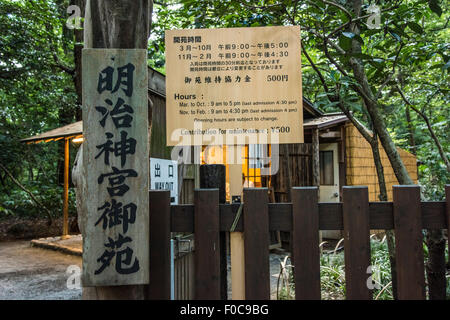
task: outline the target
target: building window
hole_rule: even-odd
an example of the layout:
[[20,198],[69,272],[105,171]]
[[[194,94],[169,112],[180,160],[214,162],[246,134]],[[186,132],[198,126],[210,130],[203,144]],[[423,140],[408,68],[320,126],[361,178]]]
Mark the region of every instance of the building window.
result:
[[320,151],[320,184],[323,185],[334,185],[334,170],[333,151]]
[[270,145],[259,145],[251,144],[245,146],[245,152],[243,174],[244,183],[245,187],[249,186],[254,187],[267,187],[270,176],[262,176],[261,171],[262,168],[266,168],[271,166],[267,162],[268,157],[270,157]]

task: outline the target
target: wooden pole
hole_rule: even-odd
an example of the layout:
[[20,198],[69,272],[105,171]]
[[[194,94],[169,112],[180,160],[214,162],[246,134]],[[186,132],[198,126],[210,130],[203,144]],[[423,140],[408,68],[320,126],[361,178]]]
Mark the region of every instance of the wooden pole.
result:
[[317,128],[312,130],[312,154],[313,176],[313,186],[320,186],[320,161],[319,140],[319,131]]
[[424,255],[423,249],[422,216],[420,194],[420,186],[414,185],[403,185],[401,186],[393,186],[393,210],[395,237],[395,248],[397,272],[397,291],[399,300],[422,300],[426,299],[425,284]]
[[219,189],[205,189],[203,190],[195,190],[194,195],[194,217],[195,245],[194,262],[195,266],[194,275],[194,280],[195,294],[194,299],[199,300],[221,300],[221,280],[219,276],[220,272],[220,238],[219,195]]
[[[320,155],[319,134],[319,130],[319,128],[312,129],[312,182],[313,186],[317,186],[318,188],[318,192],[319,202],[320,200]],[[322,235],[322,231],[319,231],[319,242],[322,242],[323,237]],[[322,246],[320,250],[322,253]]]
[[63,212],[63,226],[62,239],[66,239],[69,238],[68,221],[68,214],[69,180],[69,161],[70,163],[69,154],[69,138],[65,138],[64,142],[65,146],[64,169],[64,189]]
[[244,195],[245,199],[244,206],[244,234],[245,256],[245,299],[252,300],[270,300],[270,276],[269,253],[270,238],[269,231],[268,199],[267,192],[267,188],[244,188]]
[[295,296],[296,300],[321,300],[320,273],[320,251],[317,245],[319,241],[319,217],[318,194],[317,187],[304,187],[291,189],[293,227],[292,228],[292,243],[293,243],[291,256],[294,266]]
[[150,244],[151,242],[149,257],[150,255],[150,281],[149,285],[145,286],[144,293],[146,300],[170,300],[171,291],[170,258],[170,239],[171,235],[170,230],[170,191],[162,190],[153,190],[149,192],[149,204]]
[[[225,165],[219,164],[206,164],[200,166],[200,188],[205,189],[219,189],[219,203],[222,204],[226,202],[226,169]],[[226,232],[220,232],[219,239],[220,237],[220,294],[221,300],[227,300],[228,293],[227,278],[227,271]]]
[[[230,232],[230,249],[232,292],[232,300],[241,300],[245,299],[245,269],[244,234],[241,232]],[[234,157],[229,165],[229,177],[230,193],[231,197],[236,196],[241,196],[241,202],[242,200],[243,183],[242,180],[242,164],[238,163],[237,159],[241,157],[242,146],[229,146],[227,149]],[[240,216],[243,216],[242,212]]]
[[290,156],[289,155],[289,148],[288,144],[283,144],[284,161],[283,162],[285,167],[286,183],[286,187],[285,185],[286,191],[286,200],[287,202],[291,202],[291,193],[292,181],[292,177],[289,165]]
[[372,295],[371,289],[367,284],[368,275],[367,270],[371,263],[370,253],[370,237],[369,214],[368,187],[363,186],[345,186],[343,189],[343,204],[342,208],[343,212],[344,236],[344,246],[346,293],[346,300],[372,300]]

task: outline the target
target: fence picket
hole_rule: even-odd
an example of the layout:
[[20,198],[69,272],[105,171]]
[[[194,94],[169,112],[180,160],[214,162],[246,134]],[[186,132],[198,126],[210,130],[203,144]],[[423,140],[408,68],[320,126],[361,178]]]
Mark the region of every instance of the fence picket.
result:
[[202,300],[218,300],[221,298],[220,283],[220,254],[219,223],[220,219],[219,214],[219,189],[202,189],[194,191],[194,203],[195,207],[194,216],[195,252],[194,251],[195,261],[195,299]]
[[256,188],[254,189],[244,189],[244,239],[245,261],[245,299],[252,300],[270,300],[270,295],[269,248],[270,243],[269,234],[268,196],[267,188]]
[[396,256],[396,261],[398,284],[398,299],[403,300],[412,300],[425,299],[425,289],[424,266],[422,223],[420,192],[420,187],[415,185],[409,186],[393,186],[393,198]]
[[292,253],[294,265],[295,297],[298,300],[321,300],[320,277],[320,260],[319,237],[319,220],[318,197],[318,187],[296,187],[291,189],[292,209],[293,226],[292,243]]
[[149,250],[149,260],[150,279],[149,284],[146,288],[146,298],[152,300],[169,300],[170,298],[170,237],[170,191],[149,191],[149,221],[150,225],[149,234],[149,239],[150,243]]
[[367,272],[371,263],[370,256],[370,243],[369,212],[368,187],[343,187],[343,209],[344,241],[345,272],[346,286],[346,298],[350,300],[368,300],[372,299],[372,294],[367,282],[369,275]]

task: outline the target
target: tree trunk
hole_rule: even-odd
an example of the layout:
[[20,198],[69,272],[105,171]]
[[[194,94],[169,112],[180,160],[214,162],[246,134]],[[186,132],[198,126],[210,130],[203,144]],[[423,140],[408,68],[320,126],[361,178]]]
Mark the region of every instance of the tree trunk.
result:
[[[373,126],[375,142],[372,148],[380,186],[380,199],[387,200],[387,195],[386,191],[382,166],[378,148],[378,141],[377,136],[379,136],[381,144],[387,155],[396,177],[399,183],[408,185],[413,183],[411,178],[403,163],[395,145],[387,130],[385,122],[375,97],[369,85],[362,61],[351,57],[350,62],[355,77],[361,88],[364,93],[364,101]],[[390,261],[394,300],[397,298],[397,279],[394,238],[394,232],[386,229],[386,238],[388,245]],[[361,0],[353,0],[353,10],[358,18],[361,13]],[[352,49],[353,53],[362,53],[361,45],[356,39],[352,39]],[[358,24],[354,23],[351,28],[353,32],[358,35],[360,32]]]
[[443,234],[443,230],[428,230],[425,236],[429,254],[428,262],[426,264],[426,270],[429,293],[429,300],[446,300],[446,268],[445,253],[446,241]]
[[[147,49],[150,27],[152,4],[152,0],[86,0],[84,32],[84,48],[120,48],[127,49],[134,48]],[[136,286],[128,285],[126,286],[90,287],[83,287],[83,299],[144,299],[144,285]],[[73,169],[77,174],[77,195],[82,195],[85,184],[84,171],[82,167],[82,148],[80,148],[77,158],[77,166]],[[81,233],[85,231],[84,225],[86,220],[84,207],[82,201],[77,206]]]
[[[378,144],[378,138],[376,134],[373,135],[373,140],[369,142],[371,146],[373,156],[377,174],[379,189],[380,187],[379,200],[382,201],[388,201],[384,170],[381,159]],[[391,270],[391,274],[393,294],[393,297],[396,301],[397,297],[397,273],[395,251],[395,245],[394,230],[385,230],[386,239],[388,247],[389,257]]]
[[89,5],[87,7],[85,20],[85,48],[123,48],[121,49],[134,48],[147,49],[150,32],[151,15],[153,4],[152,0],[87,0]]
[[[394,143],[388,132],[383,116],[380,111],[381,109],[378,105],[369,84],[362,60],[352,57],[349,61],[356,79],[361,89],[364,94],[363,98],[372,122],[374,131],[376,132],[387,155],[394,172],[399,183],[403,185],[407,185],[414,184],[406,169]],[[361,12],[361,0],[353,0],[353,10],[357,17],[359,17]],[[354,38],[352,41],[352,49],[353,53],[362,53],[361,44]],[[360,31],[357,23],[353,23],[351,29],[353,33],[359,35]]]

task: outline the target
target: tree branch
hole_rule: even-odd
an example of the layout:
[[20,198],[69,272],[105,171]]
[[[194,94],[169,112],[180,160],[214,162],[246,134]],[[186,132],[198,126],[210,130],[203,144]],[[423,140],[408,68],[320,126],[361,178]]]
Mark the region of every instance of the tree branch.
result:
[[447,171],[450,172],[450,159],[446,156],[442,146],[433,129],[431,125],[431,123],[428,117],[425,113],[420,110],[409,101],[399,86],[396,86],[396,88],[405,103],[414,111],[419,115],[422,117],[426,124],[432,138],[438,149],[439,153],[447,168]]
[[373,138],[368,131],[360,122],[356,120],[351,112],[345,106],[341,100],[339,94],[332,94],[323,76],[318,68],[312,60],[307,52],[302,45],[303,51],[307,59],[316,73],[317,73],[326,93],[327,93],[328,99],[332,102],[338,102],[338,106],[341,110],[358,130],[365,139],[371,144],[373,143]]
[[382,91],[395,74],[395,70],[398,60],[399,55],[404,45],[402,42],[400,45],[399,51],[398,49],[392,68],[392,71],[388,76],[384,82],[382,84],[378,90],[375,96],[375,100],[378,100],[382,93]]
[[21,68],[10,70],[4,70],[7,68],[1,68],[0,71],[0,78],[5,79],[9,79],[13,78],[18,75],[19,75],[28,71],[28,69],[26,68]]
[[325,4],[327,4],[333,6],[339,9],[345,13],[348,17],[349,19],[349,23],[351,23],[353,18],[350,12],[345,8],[339,4],[331,1],[323,0],[321,1]]
[[59,68],[63,71],[67,73],[72,76],[74,76],[75,72],[75,69],[73,68],[67,67],[69,66],[64,65],[57,55],[56,52],[53,52],[53,58],[55,62],[55,66]]
[[307,59],[311,65],[312,68],[314,69],[318,76],[324,88],[327,93],[329,92],[329,89],[323,76],[318,68],[315,64],[310,57],[303,44],[303,41],[301,41],[301,47],[304,54]]
[[282,3],[277,3],[269,5],[263,6],[257,6],[251,5],[245,2],[245,0],[238,0],[242,5],[250,9],[259,10],[265,10],[269,8],[278,7],[283,6],[284,7]]
[[[327,37],[330,38],[335,34],[348,26],[353,22],[354,23],[363,20],[372,16],[372,14],[369,14],[355,18],[352,19],[338,27],[330,33]],[[389,8],[384,9],[380,10],[380,14],[382,12],[390,11],[399,7],[400,6],[396,5]]]
[[[55,63],[55,66],[59,68],[65,72],[72,76],[74,76],[75,72],[75,68],[71,68],[65,65],[60,59],[57,54],[57,50],[56,47],[51,38],[49,38],[49,45],[52,51],[52,56]],[[51,33],[51,26],[48,24],[46,24],[46,28],[49,33]]]

